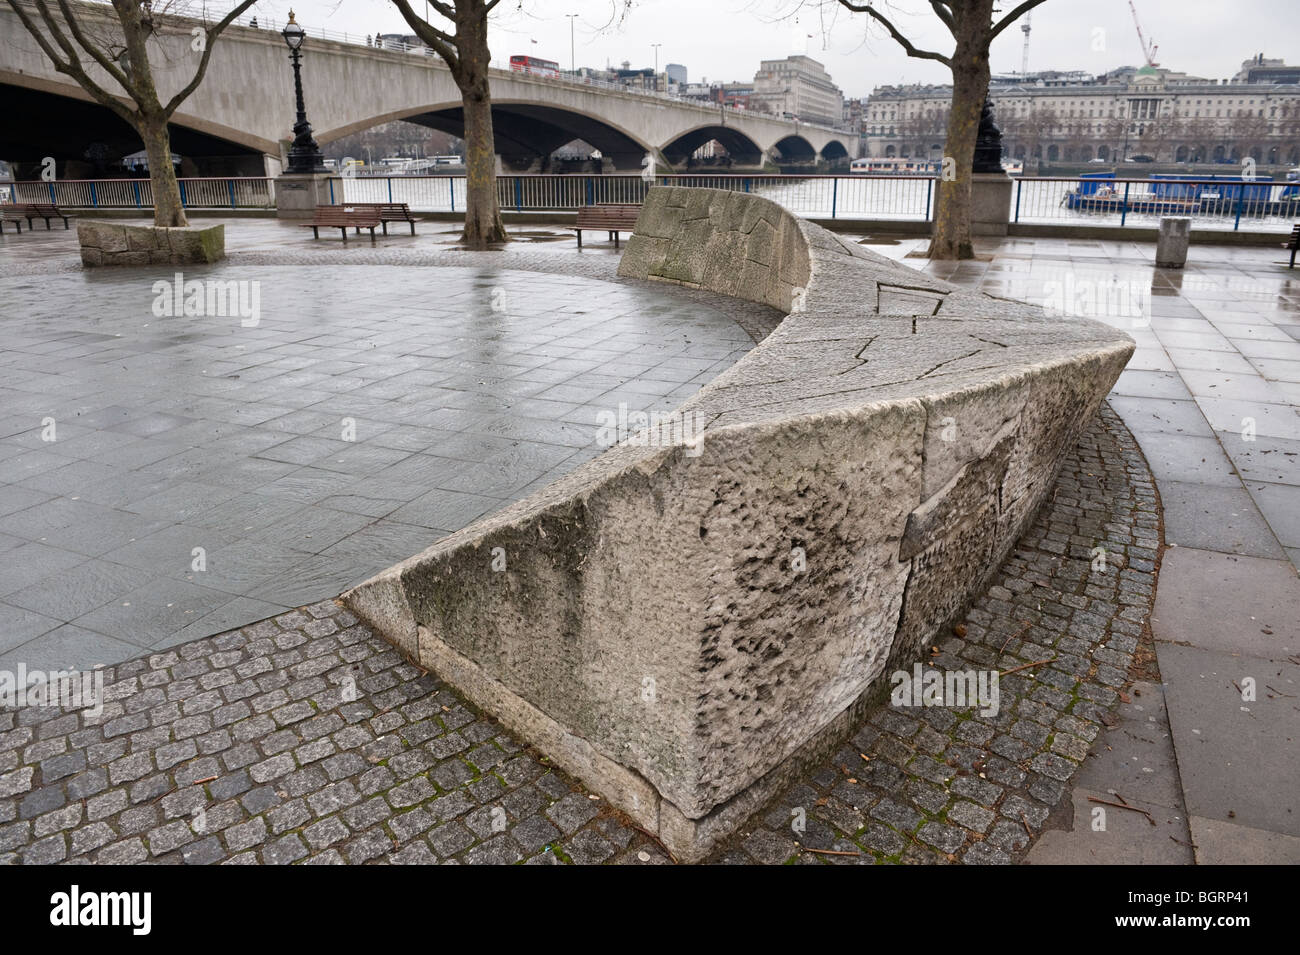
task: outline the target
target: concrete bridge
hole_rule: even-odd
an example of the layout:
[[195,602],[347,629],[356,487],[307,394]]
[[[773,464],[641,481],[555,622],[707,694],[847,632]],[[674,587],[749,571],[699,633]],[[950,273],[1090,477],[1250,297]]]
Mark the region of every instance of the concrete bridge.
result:
[[[619,170],[639,169],[648,152],[662,165],[681,166],[699,146],[717,139],[740,166],[844,160],[856,154],[857,140],[851,134],[775,117],[493,69],[492,88],[496,144],[504,162],[518,168],[578,138],[592,144]],[[173,150],[184,157],[201,158],[205,174],[278,174],[292,125],[292,74],[285,45],[278,32],[232,25],[216,43],[205,80],[173,117]],[[309,117],[322,144],[385,122],[403,120],[462,136],[461,97],[444,63],[434,56],[309,37],[304,49],[303,76]],[[90,143],[102,143],[111,159],[137,151],[140,143],[127,126],[55,70],[9,8],[0,5],[0,96],[7,102],[5,122],[0,130],[0,159],[35,162],[45,155],[81,161]],[[191,48],[193,21],[170,17],[152,50],[156,82],[165,100],[191,76],[200,55]],[[88,19],[107,15],[102,6],[78,5]],[[91,72],[108,90],[116,87],[96,66]]]

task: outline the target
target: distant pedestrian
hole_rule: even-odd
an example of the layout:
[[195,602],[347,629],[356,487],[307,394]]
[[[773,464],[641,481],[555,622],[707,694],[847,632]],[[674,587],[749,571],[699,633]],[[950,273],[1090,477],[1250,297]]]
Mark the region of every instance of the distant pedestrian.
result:
[[370,35],[366,35],[366,44],[368,47],[372,45],[372,40]]
[[250,27],[254,29],[258,29],[258,21],[255,15],[250,21]]

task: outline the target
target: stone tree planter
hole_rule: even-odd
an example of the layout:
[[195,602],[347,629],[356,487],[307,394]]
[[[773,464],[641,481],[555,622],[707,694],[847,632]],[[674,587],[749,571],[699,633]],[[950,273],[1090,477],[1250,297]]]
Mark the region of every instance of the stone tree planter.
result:
[[225,258],[224,225],[204,227],[166,227],[131,225],[118,222],[79,220],[78,237],[83,265],[90,267],[113,266],[134,266],[154,264],[209,264]]

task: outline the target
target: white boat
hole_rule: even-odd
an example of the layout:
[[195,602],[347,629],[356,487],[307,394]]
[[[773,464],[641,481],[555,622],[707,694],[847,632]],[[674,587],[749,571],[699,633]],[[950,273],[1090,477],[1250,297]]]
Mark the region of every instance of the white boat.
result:
[[885,157],[864,157],[851,161],[850,174],[885,176],[933,176],[939,174],[942,168],[942,162],[938,160],[928,160],[917,158]]

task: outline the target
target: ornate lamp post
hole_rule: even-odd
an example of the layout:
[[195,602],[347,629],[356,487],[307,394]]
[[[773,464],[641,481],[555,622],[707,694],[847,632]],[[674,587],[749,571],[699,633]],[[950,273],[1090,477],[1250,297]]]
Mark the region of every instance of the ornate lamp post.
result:
[[305,30],[296,23],[292,9],[287,24],[281,34],[291,52],[295,84],[297,119],[293,127],[295,135],[289,154],[289,164],[287,172],[291,174],[306,174],[327,172],[320,149],[313,137],[313,131],[306,115],[300,69],[301,48],[306,36]]

